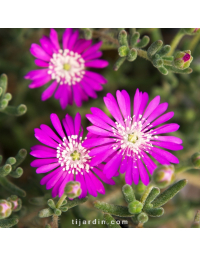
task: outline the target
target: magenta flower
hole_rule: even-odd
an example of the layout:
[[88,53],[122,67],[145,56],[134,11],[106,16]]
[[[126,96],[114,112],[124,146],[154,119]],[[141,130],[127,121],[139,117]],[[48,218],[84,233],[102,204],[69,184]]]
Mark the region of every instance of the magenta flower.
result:
[[85,69],[89,68],[103,68],[109,65],[107,61],[99,59],[102,55],[102,53],[99,49],[102,43],[102,41],[92,45],[92,40],[78,39],[79,35],[79,31],[77,29],[74,33],[72,28],[67,28],[63,34],[62,43],[63,49],[60,48],[57,32],[52,28],[50,32],[50,37],[44,35],[40,40],[41,46],[32,43],[30,50],[31,54],[36,57],[35,64],[43,69],[30,71],[25,77],[25,79],[33,80],[29,86],[29,88],[35,88],[40,87],[53,80],[53,83],[42,93],[42,100],[44,101],[51,97],[55,93],[54,97],[60,100],[61,107],[64,109],[68,104],[72,105],[74,100],[78,107],[82,106],[82,101],[87,101],[89,96],[93,98],[98,97],[95,91],[99,91],[103,89],[101,84],[105,84],[108,81],[101,75]]
[[142,182],[147,186],[149,182],[148,170],[151,175],[157,166],[149,156],[150,155],[161,164],[169,165],[171,163],[178,163],[179,159],[169,152],[158,147],[162,147],[171,150],[180,150],[183,148],[181,139],[173,136],[159,136],[162,134],[177,131],[180,125],[174,123],[166,124],[156,128],[155,127],[167,121],[173,117],[174,113],[170,112],[163,114],[167,109],[168,103],[160,103],[160,96],[156,96],[147,106],[148,100],[148,95],[146,92],[142,93],[137,89],[134,97],[133,112],[133,117],[131,113],[131,103],[129,95],[125,90],[119,91],[116,92],[117,100],[109,92],[105,98],[104,96],[104,101],[107,108],[116,121],[114,122],[101,110],[97,108],[91,108],[92,114],[85,115],[93,125],[87,128],[91,136],[83,144],[84,147],[93,147],[88,155],[94,158],[90,161],[92,166],[98,165],[99,163],[106,162],[103,172],[105,173],[107,178],[111,178],[117,174],[120,167],[120,173],[125,173],[125,182],[131,185],[133,183],[138,184],[140,176]]
[[41,185],[46,185],[46,189],[52,189],[52,197],[58,196],[61,197],[64,192],[64,189],[67,182],[72,181],[80,181],[82,193],[79,197],[82,198],[86,196],[88,191],[92,196],[96,197],[98,192],[104,195],[105,191],[104,187],[99,178],[106,183],[113,185],[116,183],[111,179],[107,179],[105,174],[101,171],[102,165],[95,167],[90,167],[91,158],[88,154],[90,151],[82,146],[82,140],[83,130],[81,124],[81,117],[79,113],[77,113],[74,119],[67,114],[65,118],[62,120],[62,124],[56,114],[51,114],[50,117],[52,124],[57,133],[54,132],[49,126],[42,124],[39,129],[35,128],[35,138],[46,146],[36,145],[31,148],[31,155],[39,159],[34,160],[31,164],[32,167],[36,167],[36,174],[51,172],[41,179]]

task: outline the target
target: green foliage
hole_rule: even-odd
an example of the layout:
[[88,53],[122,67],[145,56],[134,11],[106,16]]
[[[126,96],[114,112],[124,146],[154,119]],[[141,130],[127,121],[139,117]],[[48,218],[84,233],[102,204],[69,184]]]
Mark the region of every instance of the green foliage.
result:
[[[134,194],[133,190],[131,186],[127,184],[123,186],[122,191],[125,199],[129,207],[124,206],[116,205],[98,201],[94,201],[94,206],[98,209],[105,213],[110,214],[108,217],[111,220],[112,215],[122,217],[130,217],[135,225],[142,225],[149,220],[148,216],[153,217],[161,217],[164,213],[164,209],[159,207],[169,202],[168,201],[172,198],[186,185],[187,181],[185,180],[180,180],[167,189],[162,193],[160,195],[160,189],[156,187],[150,186],[146,189],[141,197],[140,201],[136,200]],[[106,224],[110,227],[113,225]]]
[[104,220],[105,220],[108,227],[111,228],[121,228],[121,226],[120,225],[116,223],[116,221],[110,214],[106,213],[104,215]]
[[7,89],[7,76],[4,74],[0,76],[0,112],[10,115],[16,116],[20,116],[26,113],[27,109],[25,105],[22,104],[17,107],[8,106],[9,101],[12,99],[12,95],[10,93],[6,93]]

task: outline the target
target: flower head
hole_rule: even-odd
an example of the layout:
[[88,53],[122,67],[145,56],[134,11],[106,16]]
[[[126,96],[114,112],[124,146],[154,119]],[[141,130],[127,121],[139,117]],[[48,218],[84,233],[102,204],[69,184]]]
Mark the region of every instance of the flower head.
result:
[[161,164],[179,163],[179,159],[169,152],[158,147],[161,147],[172,150],[179,150],[183,148],[181,144],[182,142],[179,138],[172,136],[159,136],[162,134],[177,131],[180,125],[173,123],[160,125],[173,117],[174,113],[170,112],[163,114],[167,109],[168,105],[167,103],[160,103],[160,96],[156,96],[147,106],[148,100],[148,95],[146,92],[142,93],[137,89],[134,97],[133,114],[131,114],[131,103],[129,95],[125,90],[119,91],[116,92],[117,101],[112,94],[108,93],[104,100],[106,107],[114,118],[115,122],[110,119],[103,111],[97,108],[91,108],[92,114],[85,115],[93,125],[87,128],[91,136],[83,144],[84,147],[94,147],[90,151],[89,155],[93,158],[90,164],[94,166],[102,162],[106,162],[103,172],[106,174],[107,178],[110,178],[117,174],[120,166],[120,172],[125,173],[125,182],[131,185],[133,183],[138,184],[140,176],[142,182],[147,186],[149,182],[149,177],[147,169],[151,175],[157,166],[149,156],[150,155]]
[[64,109],[68,104],[72,105],[75,100],[76,105],[80,107],[83,100],[88,100],[88,96],[94,98],[98,97],[95,91],[99,91],[103,89],[101,85],[107,82],[105,78],[99,74],[86,70],[88,67],[95,68],[103,68],[109,65],[107,61],[99,59],[103,53],[99,49],[102,43],[102,41],[92,45],[92,40],[78,39],[79,35],[79,31],[77,30],[73,33],[73,29],[69,28],[64,31],[62,41],[63,49],[60,48],[57,32],[52,28],[50,32],[50,36],[43,36],[40,40],[41,46],[32,43],[30,50],[31,54],[36,57],[35,64],[43,69],[34,70],[29,72],[24,78],[32,80],[31,84],[28,86],[31,88],[35,88],[40,87],[53,80],[53,83],[43,92],[42,97],[43,102],[49,98],[55,93],[54,97],[60,100],[61,107]]
[[187,50],[183,52],[180,51],[175,54],[174,62],[174,66],[180,69],[185,69],[189,67],[191,62],[192,62],[193,58],[191,55],[191,51],[189,50]]
[[22,203],[21,199],[16,196],[17,195],[13,195],[8,198],[7,199],[12,205],[12,211],[16,212],[20,210],[22,206]]
[[10,216],[12,212],[12,204],[6,200],[0,200],[0,219],[3,219]]
[[172,165],[165,165],[157,167],[153,174],[153,180],[156,185],[160,188],[164,188],[172,183],[175,177],[174,172],[174,166]]
[[40,129],[36,128],[35,131],[35,137],[46,146],[40,145],[32,146],[30,155],[40,159],[34,160],[31,164],[32,167],[36,167],[36,173],[40,174],[50,172],[40,181],[41,185],[46,185],[46,189],[52,189],[52,197],[58,196],[61,197],[64,192],[65,185],[70,181],[78,181],[81,185],[82,194],[78,197],[82,198],[86,196],[88,192],[96,198],[98,192],[104,195],[105,191],[104,186],[96,176],[106,183],[113,185],[116,183],[112,180],[106,178],[101,169],[102,165],[95,167],[91,167],[90,164],[92,157],[89,156],[89,150],[82,146],[82,142],[83,130],[81,124],[81,117],[79,113],[77,113],[74,119],[67,114],[65,118],[62,120],[62,124],[56,114],[51,114],[50,117],[52,124],[56,131],[56,133],[48,126],[44,124],[40,125]]

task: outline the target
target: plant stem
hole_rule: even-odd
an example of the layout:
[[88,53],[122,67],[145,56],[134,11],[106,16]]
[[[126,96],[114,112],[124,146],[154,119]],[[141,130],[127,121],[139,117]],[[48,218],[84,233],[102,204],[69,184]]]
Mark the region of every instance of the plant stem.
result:
[[63,202],[67,196],[64,194],[60,197],[60,198],[56,205],[56,208],[60,208]]
[[179,31],[173,39],[171,43],[171,49],[169,53],[168,52],[169,57],[171,54],[172,56],[174,52],[180,41],[184,35],[183,31],[182,30],[181,28]]
[[137,55],[145,59],[150,61],[147,55],[147,51],[140,49],[136,48],[137,52]]
[[191,50],[192,53],[194,51],[200,39],[200,34],[199,34],[195,36],[194,36],[189,45],[189,49]]
[[58,216],[54,214],[52,217],[52,221],[51,226],[53,228],[58,228]]

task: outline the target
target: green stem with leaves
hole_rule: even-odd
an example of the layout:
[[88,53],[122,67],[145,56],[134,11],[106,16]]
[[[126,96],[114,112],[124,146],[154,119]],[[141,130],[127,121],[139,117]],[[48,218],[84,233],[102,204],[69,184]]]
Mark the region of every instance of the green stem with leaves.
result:
[[169,53],[168,52],[169,57],[171,54],[172,56],[174,52],[180,41],[184,35],[183,31],[182,30],[181,28],[179,31],[173,39],[171,43],[171,49]]

